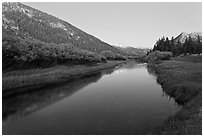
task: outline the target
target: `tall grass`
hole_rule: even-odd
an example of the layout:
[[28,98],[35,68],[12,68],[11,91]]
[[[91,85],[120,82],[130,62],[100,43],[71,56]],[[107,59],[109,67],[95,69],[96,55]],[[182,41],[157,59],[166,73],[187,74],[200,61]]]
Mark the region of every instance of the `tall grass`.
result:
[[[161,63],[157,65],[155,69],[158,74],[158,78],[157,80],[162,86],[166,93],[175,98],[176,101],[180,104],[184,104],[188,102],[202,91],[202,63],[200,62],[196,62],[195,59],[191,59],[194,58],[185,56],[187,57],[182,59],[179,57],[175,58],[172,60],[161,62]],[[194,57],[195,58],[199,59],[198,57]]]
[[158,74],[158,81],[162,86],[164,90],[169,96],[173,97],[178,104],[182,106],[180,110],[173,116],[167,119],[153,134],[165,134],[169,135],[171,134],[175,135],[182,134],[182,135],[189,134],[195,135],[202,134],[202,56],[186,56],[182,57],[175,57],[170,60],[162,61],[158,64],[151,65]]

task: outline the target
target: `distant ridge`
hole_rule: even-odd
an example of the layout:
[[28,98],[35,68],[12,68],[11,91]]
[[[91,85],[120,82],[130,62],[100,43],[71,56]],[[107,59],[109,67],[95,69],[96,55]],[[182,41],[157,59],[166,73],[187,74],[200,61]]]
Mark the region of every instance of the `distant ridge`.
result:
[[126,53],[127,55],[132,56],[142,56],[146,54],[150,49],[144,48],[145,49],[140,48],[128,47],[121,47],[115,46],[116,48]]
[[179,42],[184,43],[186,39],[188,39],[190,36],[193,40],[197,40],[198,37],[201,37],[202,39],[202,32],[195,32],[189,33],[183,32],[177,36],[174,40],[174,42],[177,42],[175,43]]

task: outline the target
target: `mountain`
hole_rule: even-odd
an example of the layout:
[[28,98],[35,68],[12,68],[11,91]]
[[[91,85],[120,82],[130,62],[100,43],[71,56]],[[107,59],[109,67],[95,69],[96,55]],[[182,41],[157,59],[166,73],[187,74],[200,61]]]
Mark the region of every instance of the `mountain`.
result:
[[193,38],[191,39],[194,40],[194,41],[198,39],[199,36],[202,40],[202,32],[197,32],[189,33],[183,32],[177,36],[174,40],[175,44],[176,43],[180,42],[183,43],[187,40],[185,39],[189,39],[189,37]]
[[53,16],[19,3],[12,2],[10,3],[2,3],[2,69],[5,71],[20,69],[25,69],[54,66],[60,64],[91,64],[99,62],[105,62],[109,59],[103,53],[110,53],[114,56],[113,60],[122,60],[126,59],[126,53],[118,49],[83,31],[64,21]]
[[149,50],[150,49],[145,49],[130,47],[123,47],[115,46],[115,47],[123,52],[124,52],[129,56],[142,56],[146,54]]
[[185,33],[183,32],[180,34],[174,39],[169,40],[168,37],[164,37],[158,40],[154,45],[153,51],[170,51],[175,56],[184,55],[191,54],[189,55],[196,54],[201,54],[202,52],[202,34],[201,32]]
[[20,3],[10,2],[12,3],[3,3],[2,6],[2,29],[3,35],[5,34],[14,35],[19,37],[23,39],[31,39],[41,41],[47,43],[54,43],[59,44],[64,43],[75,46],[76,47],[80,49],[87,50],[93,52],[100,53],[100,52],[105,50],[109,50],[115,53],[124,54],[126,54],[125,53],[110,45],[91,35],[75,27],[67,22],[57,18],[53,16],[30,7]]

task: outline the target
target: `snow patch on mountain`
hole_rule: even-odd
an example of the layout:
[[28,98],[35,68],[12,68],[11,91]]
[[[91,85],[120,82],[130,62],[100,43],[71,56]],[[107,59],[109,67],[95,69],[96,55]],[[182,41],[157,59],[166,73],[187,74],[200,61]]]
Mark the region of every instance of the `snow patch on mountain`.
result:
[[59,22],[55,23],[51,22],[52,23],[49,23],[52,28],[60,28],[64,30],[67,30],[65,26],[64,24],[63,26],[63,24]]
[[177,36],[174,40],[174,42],[179,42],[183,43],[187,40],[185,39],[189,39],[190,37],[194,40],[197,40],[199,36],[202,40],[202,32],[191,32],[193,33],[182,32],[181,34]]
[[118,44],[115,44],[115,46],[119,47],[123,47],[121,48],[126,47],[120,43],[116,43]]

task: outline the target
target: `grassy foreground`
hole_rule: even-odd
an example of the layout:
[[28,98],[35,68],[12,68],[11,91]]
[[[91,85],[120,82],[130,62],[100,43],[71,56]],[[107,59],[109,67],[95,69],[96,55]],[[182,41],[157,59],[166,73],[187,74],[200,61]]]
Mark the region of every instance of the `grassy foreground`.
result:
[[38,69],[20,70],[6,72],[2,74],[2,91],[3,89],[2,95],[3,97],[7,97],[7,96],[19,94],[23,92],[28,92],[40,87],[47,86],[60,83],[60,82],[67,81],[85,76],[91,75],[97,73],[102,70],[115,67],[116,66],[120,64],[126,62],[124,61],[110,61],[107,63],[99,63],[95,65],[90,66],[80,65],[66,66],[68,65],[62,65],[49,68],[42,69]]
[[167,94],[174,98],[177,103],[182,106],[181,110],[176,113],[176,114],[165,121],[161,127],[156,130],[154,134],[192,134],[196,135],[198,134],[202,134],[202,56],[187,56],[183,57],[177,57],[170,60],[162,61],[156,64],[149,64],[150,68],[151,68],[159,75],[157,80],[162,86],[162,87]]

